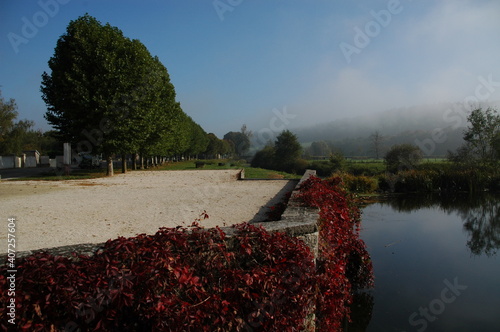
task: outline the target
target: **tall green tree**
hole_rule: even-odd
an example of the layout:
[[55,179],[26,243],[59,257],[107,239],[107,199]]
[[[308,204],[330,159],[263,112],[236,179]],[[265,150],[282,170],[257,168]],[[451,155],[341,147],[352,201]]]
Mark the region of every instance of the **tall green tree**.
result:
[[195,122],[188,116],[189,122],[190,141],[189,145],[188,154],[197,158],[199,154],[203,153],[206,149],[209,143],[208,139],[207,134],[200,125]]
[[176,111],[175,92],[166,70],[157,58],[153,58],[141,41],[126,38],[119,29],[108,24],[104,25],[87,14],[69,23],[65,34],[59,38],[53,57],[49,61],[50,74],[44,73],[42,77],[42,96],[47,105],[46,118],[65,140],[75,144],[78,152],[102,153],[106,156],[108,167],[108,176],[113,174],[112,155],[136,152],[149,146],[159,147],[164,138],[165,129],[171,121],[170,114]]
[[316,142],[312,142],[311,146],[309,148],[309,154],[312,156],[326,156],[330,155],[331,151],[330,147],[328,145],[325,141],[314,141]]
[[259,167],[289,172],[298,173],[303,171],[307,166],[307,162],[300,158],[302,153],[302,148],[295,134],[288,130],[283,130],[277,137],[274,143],[270,142],[261,150],[256,153],[253,158],[251,163],[252,167]]
[[423,153],[418,146],[410,144],[401,144],[392,146],[386,154],[384,158],[385,164],[386,162],[386,167],[389,172],[397,173],[398,171],[405,170],[414,169],[421,161],[423,157]]
[[279,168],[275,164],[275,149],[273,145],[272,144],[268,144],[261,150],[256,152],[251,162],[251,167],[256,167],[268,169],[274,169]]
[[300,159],[302,152],[302,148],[300,144],[296,135],[289,130],[283,130],[277,137],[274,146],[275,151],[274,155],[275,161],[275,165],[279,165],[280,170],[289,171],[293,168],[295,163]]
[[208,159],[209,158],[216,158],[221,155],[225,155],[227,148],[226,144],[228,144],[223,140],[219,139],[214,133],[209,133],[207,136],[208,140],[208,144],[205,153]]
[[232,131],[225,134],[223,138],[225,140],[231,141],[234,146],[235,154],[240,157],[245,156],[249,150],[251,145],[250,138],[252,134],[247,129],[245,124],[240,132],[234,132]]
[[454,152],[448,152],[448,159],[458,165],[469,168],[486,167],[495,167],[500,159],[500,116],[496,110],[489,108],[485,110],[479,108],[472,111],[467,118],[469,124],[464,133],[463,138],[465,143]]
[[471,155],[478,159],[479,162],[486,165],[494,163],[498,160],[496,151],[497,145],[496,141],[500,132],[500,116],[497,111],[491,108],[487,108],[486,111],[480,108],[471,112],[467,119],[469,123],[463,137],[469,150]]

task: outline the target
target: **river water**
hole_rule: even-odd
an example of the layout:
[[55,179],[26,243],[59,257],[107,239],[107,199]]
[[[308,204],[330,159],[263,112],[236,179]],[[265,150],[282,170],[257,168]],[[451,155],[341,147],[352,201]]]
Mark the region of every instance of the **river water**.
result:
[[500,195],[476,195],[401,196],[363,208],[361,237],[366,243],[374,265],[375,289],[359,294],[352,308],[353,323],[346,327],[346,331],[461,331],[500,332],[500,256],[500,199]]

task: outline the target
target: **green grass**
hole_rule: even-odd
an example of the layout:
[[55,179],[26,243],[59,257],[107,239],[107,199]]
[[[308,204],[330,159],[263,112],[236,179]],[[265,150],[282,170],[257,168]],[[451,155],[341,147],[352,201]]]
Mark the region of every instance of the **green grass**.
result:
[[[206,160],[200,161],[205,163],[203,167],[199,168],[196,168],[196,161],[192,160],[193,161],[186,161],[170,163],[166,164],[166,165],[155,168],[152,170],[210,170],[233,169],[238,169],[243,167],[239,163],[227,160]],[[219,163],[225,164],[223,166],[219,166]]]
[[289,173],[271,170],[259,168],[248,167],[244,167],[245,173],[245,178],[250,179],[299,179],[303,176],[301,175],[291,174]]
[[11,179],[11,181],[24,181],[28,180],[33,181],[39,180],[50,181],[75,180],[90,179],[98,178],[106,176],[106,171],[101,169],[94,169],[90,170],[72,170],[69,175],[64,175],[63,171],[52,170],[45,173],[39,174],[35,176],[18,178],[14,179]]
[[[171,163],[168,164],[155,169],[156,170],[212,170],[235,169],[245,169],[245,178],[250,179],[300,179],[301,175],[290,174],[285,172],[250,167],[240,162],[228,160],[209,160],[207,161],[202,161],[206,164],[201,168],[196,168],[196,161],[186,161]],[[219,166],[219,163],[223,163],[223,166]]]

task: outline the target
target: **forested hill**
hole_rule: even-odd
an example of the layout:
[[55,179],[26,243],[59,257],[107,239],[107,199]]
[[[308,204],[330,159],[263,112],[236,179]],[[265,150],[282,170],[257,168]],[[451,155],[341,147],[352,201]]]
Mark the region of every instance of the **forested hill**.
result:
[[307,146],[311,142],[326,141],[342,152],[347,156],[373,156],[373,140],[369,137],[377,131],[384,138],[382,146],[386,149],[395,144],[407,143],[414,144],[420,143],[425,153],[434,156],[445,156],[449,150],[454,152],[462,143],[463,130],[467,125],[466,117],[472,109],[464,107],[463,103],[443,103],[439,104],[395,109],[364,116],[341,119],[309,127],[292,129],[297,135],[300,142]]

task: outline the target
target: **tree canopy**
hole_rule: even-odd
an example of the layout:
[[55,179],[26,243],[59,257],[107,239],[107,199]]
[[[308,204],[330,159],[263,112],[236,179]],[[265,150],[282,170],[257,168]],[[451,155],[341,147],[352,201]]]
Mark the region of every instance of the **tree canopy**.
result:
[[269,144],[261,150],[256,153],[252,161],[252,167],[260,167],[273,169],[281,171],[300,173],[303,172],[306,167],[307,162],[306,162],[300,158],[302,153],[302,148],[295,134],[288,130],[283,130],[277,137],[274,144]]
[[115,154],[138,153],[149,155],[181,154],[188,153],[196,154],[204,151],[208,142],[204,130],[184,113],[176,99],[176,94],[167,70],[157,57],[153,57],[140,41],[127,38],[119,29],[108,24],[104,25],[87,14],[69,23],[65,34],[60,37],[57,43],[54,54],[49,61],[50,74],[46,73],[42,75],[42,96],[47,106],[46,119],[53,126],[63,139],[77,145],[77,152],[102,153],[108,158],[108,173],[113,173],[111,156]]
[[463,166],[472,167],[476,167],[480,166],[485,167],[495,166],[500,159],[500,116],[496,109],[488,108],[485,110],[479,108],[472,111],[467,118],[469,124],[464,133],[463,138],[465,142],[462,146],[458,148],[456,152],[450,152],[448,157],[452,161]]
[[246,125],[243,124],[240,132],[232,132],[234,131],[229,132],[224,135],[223,139],[229,141],[234,148],[234,152],[237,156],[241,157],[245,155],[249,151],[251,144],[250,138],[252,137],[252,132],[248,130]]
[[395,173],[399,171],[404,170],[414,169],[421,161],[423,157],[422,152],[418,146],[410,144],[401,144],[392,146],[386,154],[384,158],[386,165],[388,171]]

